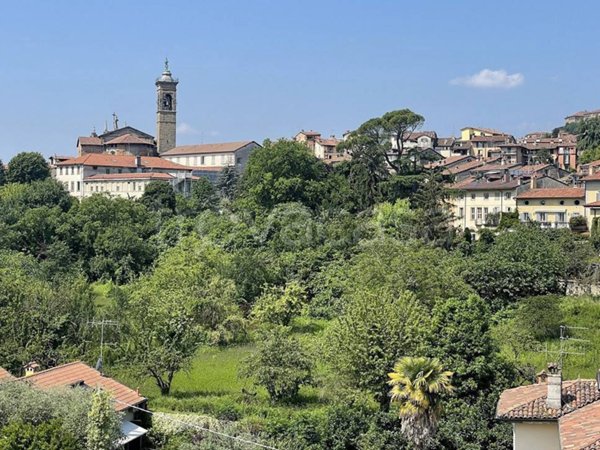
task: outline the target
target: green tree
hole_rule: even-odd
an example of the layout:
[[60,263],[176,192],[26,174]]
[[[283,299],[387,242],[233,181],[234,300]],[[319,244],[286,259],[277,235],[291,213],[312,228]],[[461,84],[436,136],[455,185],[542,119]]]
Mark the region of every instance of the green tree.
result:
[[600,146],[600,118],[592,118],[579,121],[576,125],[576,134],[578,135],[577,144],[578,150],[582,150],[582,151],[594,149]]
[[257,351],[245,360],[241,372],[242,376],[252,378],[256,384],[265,388],[273,402],[290,400],[297,396],[301,386],[309,384],[312,379],[312,362],[296,338],[290,337],[288,331],[282,327],[274,327],[260,335],[257,345]]
[[274,143],[270,143],[253,151],[240,181],[240,201],[252,209],[269,210],[279,203],[299,202],[311,208],[315,208],[320,204],[325,193],[323,183],[326,177],[326,167],[324,163],[316,158],[304,144],[286,140],[280,140]]
[[218,197],[215,189],[211,182],[205,177],[201,177],[193,183],[191,195],[189,201],[189,203],[193,211],[197,213],[207,210],[216,210],[218,207]]
[[261,323],[269,324],[268,323],[286,326],[290,324],[291,320],[300,313],[306,301],[306,293],[304,289],[298,282],[292,281],[283,288],[273,287],[268,290],[257,300],[252,311],[252,316]]
[[595,147],[587,149],[587,150],[582,151],[580,155],[578,157],[578,163],[581,164],[587,164],[594,161],[600,160],[600,146]]
[[146,206],[150,211],[165,212],[169,215],[175,213],[176,205],[176,200],[175,193],[172,186],[168,182],[155,180],[148,183],[140,200],[140,202]]
[[13,422],[6,426],[0,430],[0,450],[77,450],[82,448],[73,435],[63,429],[59,420],[54,420],[38,424],[34,424],[22,422]]
[[98,389],[92,395],[92,400],[91,407],[88,414],[88,420],[86,430],[87,438],[86,446],[87,450],[112,450],[121,434],[121,428],[120,430],[121,421],[119,417],[115,412],[111,397],[109,393]]
[[230,201],[234,200],[237,194],[238,185],[239,179],[239,174],[237,168],[234,166],[227,166],[222,170],[216,183],[216,187],[221,197]]
[[35,181],[46,179],[50,177],[50,169],[45,159],[40,153],[34,152],[22,152],[13,157],[10,161],[6,177],[8,182],[15,183],[29,183]]
[[2,186],[7,183],[6,174],[6,169],[1,159],[0,160],[0,186]]
[[453,236],[451,223],[453,216],[451,211],[450,196],[449,190],[445,188],[444,183],[439,175],[432,172],[423,182],[420,188],[413,196],[411,200],[412,205],[418,210],[417,215],[417,227],[423,240],[426,242],[438,247],[449,248],[452,244]]
[[169,394],[174,375],[188,364],[201,344],[221,344],[238,339],[241,325],[240,314],[235,302],[235,284],[226,276],[229,257],[219,247],[191,236],[184,239],[175,247],[165,252],[158,260],[154,272],[142,278],[131,287],[126,312],[127,330],[126,334],[133,364],[154,378],[163,395]]
[[429,448],[433,442],[433,437],[436,431],[441,412],[441,401],[444,395],[451,393],[453,389],[451,382],[452,372],[445,371],[439,360],[422,357],[402,357],[394,366],[394,371],[388,374],[389,379],[391,402],[397,406],[402,424],[402,432],[417,449]]
[[375,397],[383,409],[388,407],[386,380],[386,372],[400,356],[414,354],[420,346],[423,338],[425,311],[417,301],[414,295],[407,292],[397,297],[381,289],[363,293],[347,303],[343,315],[336,319],[325,335],[323,344],[326,349],[329,360],[336,373],[337,383],[342,380],[349,387],[365,390]]
[[376,205],[373,212],[373,222],[381,229],[392,236],[401,240],[406,240],[417,237],[418,230],[417,227],[417,215],[415,210],[411,209],[408,199],[397,200],[394,204],[387,202]]

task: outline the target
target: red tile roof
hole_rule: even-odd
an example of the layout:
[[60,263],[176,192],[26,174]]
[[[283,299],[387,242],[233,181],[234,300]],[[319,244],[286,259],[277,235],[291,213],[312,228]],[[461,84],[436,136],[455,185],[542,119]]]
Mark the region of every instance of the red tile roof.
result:
[[178,146],[161,154],[163,156],[198,154],[225,153],[232,153],[254,142],[255,141],[239,141],[237,142],[232,142],[208,144]]
[[547,389],[547,384],[543,383],[506,390],[501,394],[496,413],[497,419],[514,421],[523,420],[530,420],[535,421],[556,419],[579,409],[596,401],[600,400],[600,392],[595,380],[577,380],[562,382],[562,395],[563,405],[560,410],[546,407]]
[[506,133],[497,130],[486,128],[468,126],[470,127],[464,127],[460,129],[462,130],[471,129],[491,134],[500,135],[506,135]]
[[584,207],[587,207],[596,208],[600,207],[600,201],[594,201],[596,202],[591,202],[584,205]]
[[475,171],[483,171],[481,172],[493,171],[504,170],[514,168],[522,165],[520,164],[501,164],[495,163],[497,164],[486,164],[480,167],[473,169]]
[[323,139],[325,138],[320,138],[316,140],[322,145],[325,146],[336,146],[341,142],[343,142],[340,140],[335,138],[331,138]]
[[204,171],[219,172],[226,168],[223,166],[191,166],[191,167],[193,170]]
[[[96,154],[92,153],[81,155],[81,156],[57,163],[57,166],[64,166],[79,165],[90,166],[111,167],[136,168],[135,156],[129,155]],[[182,170],[191,170],[190,168],[159,157],[149,157],[141,156],[141,167],[147,169]]]
[[473,190],[511,190],[516,188],[521,185],[520,179],[513,179],[515,180],[503,181],[505,180],[489,181],[474,181],[470,183],[465,185],[461,185],[460,189],[468,191]]
[[0,381],[14,379],[14,377],[6,370],[4,368],[0,367]]
[[585,190],[582,188],[570,188],[547,188],[531,189],[527,191],[521,193],[515,198],[520,199],[530,199],[539,198],[543,199],[552,198],[585,198]]
[[600,449],[600,402],[595,402],[579,409],[563,417],[559,421],[559,429],[561,448],[563,450],[580,450],[584,449],[589,450]]
[[105,143],[105,145],[129,144],[135,144],[154,145],[154,142],[148,139],[144,139],[129,133],[117,137]]
[[132,173],[100,174],[96,174],[85,178],[84,181],[91,181],[114,180],[163,180],[168,181],[174,178],[173,176],[167,173],[153,172],[149,172],[145,173]]
[[497,135],[493,136],[475,136],[471,138],[471,142],[494,142],[505,143],[509,139],[509,135]]
[[457,165],[449,168],[444,171],[445,174],[456,174],[472,170],[476,168],[485,164],[485,162],[481,160],[474,160],[476,161],[465,162],[467,163]]
[[596,172],[596,173],[586,176],[581,179],[584,181],[600,181],[600,172]]
[[303,134],[307,136],[319,136],[322,134],[318,132],[313,130],[303,130],[296,134]]
[[29,377],[23,377],[18,380],[25,380],[42,389],[63,386],[69,386],[82,381],[86,385],[94,388],[98,387],[110,393],[114,399],[119,401],[114,404],[115,409],[119,411],[127,409],[126,405],[137,405],[147,400],[135,391],[111,378],[104,376],[96,370],[79,361],[77,361],[39,372]]
[[95,136],[83,136],[78,138],[79,144],[82,145],[102,145],[102,141],[99,137]]
[[437,161],[431,162],[425,165],[425,168],[445,167],[449,165],[454,164],[463,160],[468,159],[472,159],[473,157],[469,155],[457,155],[455,156],[451,156],[447,158]]

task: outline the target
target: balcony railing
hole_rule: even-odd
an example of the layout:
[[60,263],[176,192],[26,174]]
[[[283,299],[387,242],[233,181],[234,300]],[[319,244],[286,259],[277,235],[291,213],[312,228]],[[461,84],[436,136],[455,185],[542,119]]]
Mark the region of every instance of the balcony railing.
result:
[[570,227],[568,222],[563,222],[555,221],[553,222],[545,221],[543,222],[539,222],[542,229],[543,228],[551,228],[553,229],[566,228]]

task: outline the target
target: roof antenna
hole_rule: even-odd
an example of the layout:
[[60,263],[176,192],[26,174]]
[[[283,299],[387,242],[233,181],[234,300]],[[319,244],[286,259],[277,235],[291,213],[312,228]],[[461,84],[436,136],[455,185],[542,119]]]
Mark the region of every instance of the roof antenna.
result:
[[100,355],[98,359],[95,367],[97,371],[104,375],[103,370],[103,349],[104,345],[111,345],[104,342],[104,334],[105,326],[118,326],[118,321],[103,319],[99,321],[91,320],[87,324],[91,326],[95,327],[99,326],[101,328],[100,343]]

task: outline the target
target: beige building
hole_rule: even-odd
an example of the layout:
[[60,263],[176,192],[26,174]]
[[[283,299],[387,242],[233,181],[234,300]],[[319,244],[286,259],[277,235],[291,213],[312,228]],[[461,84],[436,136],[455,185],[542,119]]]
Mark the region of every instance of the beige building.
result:
[[574,123],[583,120],[600,117],[600,110],[595,110],[591,111],[583,110],[585,111],[580,111],[572,114],[566,117],[565,118],[565,124]]
[[328,138],[323,138],[320,133],[312,130],[302,130],[294,136],[294,140],[308,146],[316,157],[329,164],[351,159],[350,155],[346,151],[338,149],[338,145],[344,140],[337,138],[333,135]]
[[87,197],[97,193],[104,193],[115,197],[138,198],[143,194],[146,186],[150,181],[157,180],[168,182],[176,192],[188,195],[191,190],[192,174],[192,169],[158,157],[151,157],[124,155],[94,154],[87,154],[75,158],[64,160],[55,164],[54,175],[55,179],[63,184],[68,192],[73,196],[79,198]]
[[534,221],[539,223],[542,228],[567,228],[569,225],[569,220],[573,217],[585,215],[585,190],[582,188],[565,187],[561,188],[549,188],[533,189],[522,192],[516,197],[519,214],[521,222],[527,222]]
[[218,177],[222,170],[227,167],[235,167],[240,174],[246,165],[251,153],[261,146],[254,141],[240,141],[238,142],[232,142],[209,144],[189,145],[179,146],[161,154],[161,157],[168,161],[188,167],[192,169],[195,176],[203,176],[214,182]]
[[592,450],[600,448],[600,391],[596,380],[582,379],[563,382],[561,371],[556,365],[551,365],[549,369],[538,376],[538,383],[506,390],[501,394],[496,411],[496,419],[502,421],[511,423],[513,428],[513,450]]

